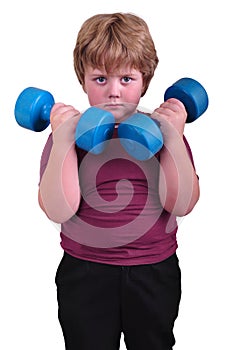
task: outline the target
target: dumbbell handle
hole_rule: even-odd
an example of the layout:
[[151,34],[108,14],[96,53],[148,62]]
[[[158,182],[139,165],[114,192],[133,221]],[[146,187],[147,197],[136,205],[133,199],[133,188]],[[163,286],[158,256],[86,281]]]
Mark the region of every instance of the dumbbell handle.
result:
[[42,120],[46,121],[50,121],[50,116],[51,110],[53,106],[54,105],[46,104],[41,108],[41,113],[40,113]]

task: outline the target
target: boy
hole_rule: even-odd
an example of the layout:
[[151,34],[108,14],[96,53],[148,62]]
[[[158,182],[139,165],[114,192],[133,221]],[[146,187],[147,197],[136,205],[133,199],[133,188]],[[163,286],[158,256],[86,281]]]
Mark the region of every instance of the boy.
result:
[[39,188],[39,202],[42,209],[50,219],[61,224],[61,245],[64,250],[64,255],[58,269],[56,277],[60,321],[67,350],[118,350],[122,331],[127,350],[171,350],[175,342],[173,331],[174,323],[177,316],[181,293],[181,283],[180,272],[176,251],[177,247],[176,236],[177,229],[176,216],[184,216],[193,209],[199,197],[199,186],[192,159],[191,151],[183,134],[187,115],[183,105],[179,100],[171,99],[161,104],[151,115],[160,125],[164,140],[164,147],[151,160],[140,162],[127,155],[117,139],[117,125],[136,112],[141,97],[145,94],[158,63],[157,53],[146,23],[140,18],[132,14],[115,13],[96,15],[85,21],[79,32],[74,52],[74,65],[76,73],[91,106],[98,106],[113,113],[116,124],[113,137],[103,154],[96,156],[75,147],[75,130],[81,114],[71,106],[59,103],[54,106],[51,113],[51,122],[52,132],[44,149],[41,161],[41,180]]

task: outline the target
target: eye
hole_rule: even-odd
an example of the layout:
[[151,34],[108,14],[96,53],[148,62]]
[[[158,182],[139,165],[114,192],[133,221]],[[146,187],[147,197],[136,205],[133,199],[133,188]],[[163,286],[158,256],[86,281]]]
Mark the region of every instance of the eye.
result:
[[128,76],[123,76],[125,77],[121,77],[123,78],[121,79],[123,83],[127,84],[131,82],[132,80],[133,79]]
[[105,77],[101,76],[99,77],[98,77],[95,79],[98,84],[104,84],[105,83],[107,79]]

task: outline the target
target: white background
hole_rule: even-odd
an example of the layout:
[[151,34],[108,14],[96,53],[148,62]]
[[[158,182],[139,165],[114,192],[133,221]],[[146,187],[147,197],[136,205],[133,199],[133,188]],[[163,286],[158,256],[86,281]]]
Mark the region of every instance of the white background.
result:
[[[19,93],[27,86],[36,86],[51,91],[57,101],[72,104],[80,111],[88,107],[87,100],[78,82],[73,69],[72,53],[79,28],[85,19],[99,12],[132,12],[144,18],[149,25],[160,59],[159,65],[147,94],[141,101],[142,106],[153,110],[162,102],[165,89],[179,78],[189,76],[199,80],[209,93],[210,104],[207,112],[195,123],[186,126],[186,135],[191,145],[201,186],[201,198],[193,212],[181,221],[178,235],[179,245],[178,251],[183,279],[183,293],[179,317],[175,325],[176,350],[231,349],[232,345],[232,245],[232,125],[232,63],[233,59],[232,40],[232,8],[230,1],[184,0],[131,1],[121,0],[115,2],[102,0],[81,2],[77,0],[56,1],[10,0],[0,3],[0,114],[1,190],[0,317],[1,327],[0,348],[6,350],[18,349],[31,350],[64,349],[63,338],[57,318],[56,290],[54,280],[56,269],[62,254],[58,229],[48,220],[37,205],[37,189],[39,177],[39,163],[42,150],[49,133],[49,128],[42,133],[35,133],[19,127],[14,120],[14,104]],[[121,350],[126,349],[122,338]]]

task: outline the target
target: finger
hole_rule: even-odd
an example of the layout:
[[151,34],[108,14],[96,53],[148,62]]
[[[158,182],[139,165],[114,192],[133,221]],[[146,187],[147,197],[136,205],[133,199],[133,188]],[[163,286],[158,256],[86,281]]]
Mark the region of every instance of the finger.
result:
[[59,114],[63,114],[67,112],[75,110],[74,107],[73,107],[69,105],[62,104],[58,104],[58,106],[57,104],[53,110],[53,113]]
[[156,113],[158,117],[161,116],[167,116],[167,117],[171,116],[171,112],[174,112],[171,109],[165,106],[166,107],[160,107],[155,110],[153,114]]
[[57,111],[57,110],[63,106],[65,106],[64,103],[55,103],[52,108],[51,111],[51,113],[53,113]]
[[73,117],[74,115],[78,115],[81,113],[73,107],[69,105],[59,104],[58,104],[52,109],[51,114],[51,119],[56,119],[58,118],[65,119]]
[[166,106],[172,109],[173,111],[178,112],[182,110],[185,110],[185,107],[183,103],[179,100],[174,98],[171,98],[167,100],[162,104],[162,106]]

